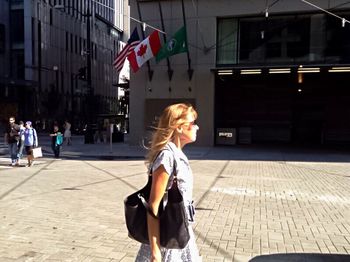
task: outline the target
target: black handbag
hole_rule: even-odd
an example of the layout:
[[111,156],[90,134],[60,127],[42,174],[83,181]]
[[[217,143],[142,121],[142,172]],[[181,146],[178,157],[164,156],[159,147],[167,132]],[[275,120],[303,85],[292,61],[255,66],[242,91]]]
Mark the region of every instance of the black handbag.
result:
[[[170,188],[167,189],[159,206],[159,215],[158,217],[160,225],[160,246],[170,249],[183,249],[187,244],[190,238],[188,217],[185,210],[183,198],[178,188],[176,175],[169,177],[173,178]],[[148,181],[144,188],[132,194],[125,198],[124,203],[125,218],[129,236],[139,242],[149,244],[147,224],[147,212],[154,217],[156,217],[150,209],[147,202],[149,198],[152,184],[152,176],[149,176]],[[176,170],[176,165],[174,169]]]

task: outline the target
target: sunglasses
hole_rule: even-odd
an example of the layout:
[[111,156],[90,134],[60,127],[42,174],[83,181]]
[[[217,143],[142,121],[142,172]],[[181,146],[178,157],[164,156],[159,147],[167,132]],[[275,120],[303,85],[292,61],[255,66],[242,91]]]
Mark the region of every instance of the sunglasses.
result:
[[185,122],[184,125],[188,125],[192,127],[194,126],[198,126],[199,125],[195,122],[197,121],[194,121],[190,122]]

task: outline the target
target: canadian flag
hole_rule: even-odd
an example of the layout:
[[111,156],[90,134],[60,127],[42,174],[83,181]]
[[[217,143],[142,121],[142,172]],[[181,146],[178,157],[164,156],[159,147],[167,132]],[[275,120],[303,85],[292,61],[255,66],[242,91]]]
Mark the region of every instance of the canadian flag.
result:
[[128,59],[132,68],[132,69],[135,74],[138,70],[144,63],[157,54],[161,47],[161,45],[158,31],[154,31],[154,32],[141,42],[137,45],[131,54],[129,54]]

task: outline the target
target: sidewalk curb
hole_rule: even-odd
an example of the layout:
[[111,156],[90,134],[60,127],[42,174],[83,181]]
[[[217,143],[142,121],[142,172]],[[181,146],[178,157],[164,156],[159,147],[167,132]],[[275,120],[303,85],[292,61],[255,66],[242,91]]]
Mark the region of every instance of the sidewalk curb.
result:
[[[99,155],[95,154],[86,154],[79,152],[61,152],[60,157],[61,158],[65,158],[69,159],[74,158],[90,158],[104,160],[126,159],[144,159],[146,158],[142,155],[119,155],[115,154],[111,155],[103,154]],[[49,150],[43,146],[42,149],[43,152],[45,157],[53,157],[53,154],[51,150]]]

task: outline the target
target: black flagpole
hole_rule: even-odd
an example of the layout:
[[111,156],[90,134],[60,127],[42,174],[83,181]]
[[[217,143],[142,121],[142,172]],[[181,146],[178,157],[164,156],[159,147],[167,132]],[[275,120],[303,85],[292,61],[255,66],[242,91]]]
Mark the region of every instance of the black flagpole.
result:
[[[193,69],[191,67],[191,60],[189,52],[188,43],[186,43],[187,45],[187,52],[188,68],[188,72],[189,80],[191,81],[193,74]],[[182,5],[183,19],[184,25],[186,29],[186,34],[187,32],[186,19],[185,14],[184,1],[182,0],[181,3],[182,1]]]
[[[167,61],[168,73],[169,81],[171,81],[173,73],[173,70],[171,68],[170,61],[168,57],[167,56]],[[162,28],[163,31],[165,31],[165,28],[164,23],[162,10],[160,0],[158,0],[158,4],[160,13]],[[165,43],[167,42],[166,36],[167,35],[163,34],[163,38]]]
[[[145,62],[147,63],[148,71],[149,81],[152,81],[153,73],[153,69],[152,71],[150,65],[149,61]],[[142,21],[142,19],[140,7],[139,1],[138,0],[136,1],[137,3],[138,13],[140,21]],[[141,25],[141,30],[143,39],[145,39],[145,34],[143,30],[144,29],[142,23]]]

